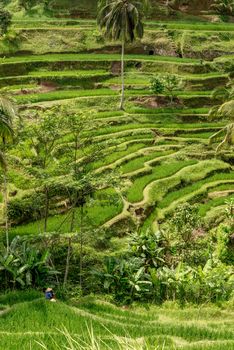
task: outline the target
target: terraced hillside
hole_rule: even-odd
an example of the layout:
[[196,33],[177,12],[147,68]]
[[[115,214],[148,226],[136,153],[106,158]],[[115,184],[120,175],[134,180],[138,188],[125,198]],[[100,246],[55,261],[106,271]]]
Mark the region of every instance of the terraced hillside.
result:
[[[69,305],[61,302],[51,303],[41,300],[39,292],[24,293],[24,296],[11,293],[7,296],[1,296],[0,326],[0,347],[8,350],[21,348],[38,350],[43,348],[52,350],[58,348],[56,344],[73,347],[75,349],[81,349],[84,345],[88,348],[94,347],[104,349],[149,349],[180,350],[196,349],[203,350],[233,350],[234,339],[233,326],[233,311],[208,306],[201,308],[186,307],[180,310],[169,303],[160,308],[153,305],[148,311],[142,308],[120,309],[106,302],[96,301],[89,298]],[[67,332],[72,337],[66,340]]]
[[[46,2],[47,6],[43,6],[43,2],[40,4],[31,1],[33,11],[31,11],[34,16],[39,12],[40,14],[44,12],[47,14],[52,12],[53,15],[59,17],[63,16],[65,17],[69,16],[74,17],[91,18],[95,18],[97,11],[97,0],[89,0],[88,2],[84,0],[75,1],[63,0],[58,0],[56,1]],[[175,1],[173,5],[170,9],[170,12],[165,6],[166,2],[163,0],[151,0],[150,5],[148,16],[150,18],[157,18],[162,16],[165,17],[169,15],[176,17],[180,17],[187,13],[187,17],[189,15],[193,18],[197,14],[209,14],[214,12],[210,6],[214,2],[211,0],[205,0],[201,3],[199,0],[194,0],[188,3],[181,5],[179,1]],[[12,0],[4,5],[12,11],[16,17],[22,17],[22,11],[25,16],[25,14],[22,10],[21,2],[17,0]]]
[[[71,26],[67,20],[59,20],[33,23],[26,21],[15,21],[13,25],[19,33],[18,45],[7,45],[2,39],[0,46],[3,54],[8,54],[0,60],[0,87],[8,88],[19,105],[20,113],[29,126],[38,111],[48,111],[54,107],[62,108],[67,106],[78,113],[92,114],[92,118],[98,122],[98,128],[88,133],[94,143],[109,142],[102,158],[92,164],[91,171],[101,175],[106,175],[114,170],[118,175],[121,184],[114,188],[102,188],[97,192],[91,207],[87,208],[86,223],[95,227],[110,228],[121,235],[138,227],[145,229],[158,226],[175,210],[178,204],[186,202],[197,203],[202,216],[209,225],[222,221],[225,200],[233,198],[234,187],[233,164],[233,149],[225,149],[215,158],[215,147],[208,145],[209,137],[225,125],[225,121],[210,121],[208,117],[209,108],[222,102],[212,97],[212,90],[216,87],[222,87],[228,82],[233,60],[232,54],[234,25],[209,24],[169,23],[147,22],[144,40],[127,50],[125,79],[126,85],[126,111],[118,111],[118,105],[120,86],[120,59],[118,45],[104,42],[93,21],[74,20]],[[25,163],[28,150],[27,141],[9,150],[9,160],[10,202],[30,196],[35,189],[35,183]],[[178,74],[184,82],[182,90],[177,92],[176,102],[172,106],[168,95],[153,96],[149,87],[151,79],[160,72]],[[69,226],[65,218],[67,208],[61,208],[61,202],[67,201],[65,196],[52,201],[48,223],[48,231],[68,232]],[[16,223],[12,222],[11,234],[33,234],[43,231],[42,218],[38,217],[36,221]],[[100,202],[101,195],[107,192],[116,197],[116,202],[110,201]],[[63,140],[56,146],[63,150]],[[58,177],[67,173],[59,171]]]

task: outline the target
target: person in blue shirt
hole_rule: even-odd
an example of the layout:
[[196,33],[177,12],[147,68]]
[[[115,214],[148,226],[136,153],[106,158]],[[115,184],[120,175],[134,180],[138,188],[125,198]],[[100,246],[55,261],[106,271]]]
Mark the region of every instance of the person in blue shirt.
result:
[[44,291],[45,299],[51,301],[55,301],[55,295],[52,289],[53,288],[44,288],[43,293]]

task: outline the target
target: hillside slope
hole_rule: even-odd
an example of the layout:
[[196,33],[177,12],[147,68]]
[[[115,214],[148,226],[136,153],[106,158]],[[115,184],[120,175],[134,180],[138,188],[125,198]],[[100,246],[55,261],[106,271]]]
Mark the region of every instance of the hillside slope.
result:
[[[234,24],[220,24],[194,22],[146,21],[144,39],[126,47],[125,67],[126,101],[125,111],[118,111],[119,94],[121,85],[120,74],[120,44],[105,41],[94,20],[63,18],[33,18],[13,19],[11,35],[0,39],[0,86],[9,90],[19,107],[21,117],[28,129],[33,125],[32,121],[55,112],[59,114],[90,115],[98,127],[86,134],[95,144],[107,146],[101,159],[91,162],[90,171],[103,177],[117,172],[121,186],[98,188],[91,202],[87,205],[85,223],[90,228],[110,230],[110,249],[115,251],[115,236],[122,237],[138,228],[145,230],[156,227],[167,220],[179,204],[187,202],[198,205],[200,213],[209,229],[223,220],[225,203],[233,197],[233,148],[224,148],[216,158],[215,146],[209,145],[209,137],[226,126],[226,120],[209,120],[208,115],[210,108],[221,103],[221,99],[212,95],[213,88],[224,87],[230,80],[230,74],[233,70]],[[43,233],[44,211],[35,199],[35,193],[43,198],[41,180],[35,170],[37,163],[30,139],[26,137],[9,150],[9,199],[11,227],[11,236]],[[48,209],[48,232],[69,232],[71,225],[71,212],[72,204],[66,192],[61,192],[58,184],[58,189],[52,191]],[[62,176],[66,179],[68,175],[66,165],[74,151],[71,129],[68,136],[56,139],[56,163],[48,169],[49,179],[52,183],[60,183]],[[168,93],[154,95],[150,89],[150,80],[160,73],[177,74],[183,84],[176,90],[173,104]],[[103,195],[115,198],[116,202],[111,199],[101,203]],[[76,207],[76,221],[80,216],[80,208]],[[1,221],[3,225],[3,203],[1,203]]]
[[[0,314],[0,348],[7,350],[30,349],[38,350],[42,348],[53,350],[58,349],[57,344],[66,346],[73,345],[75,349],[79,349],[78,343],[88,346],[96,340],[98,349],[113,349],[130,350],[143,349],[147,342],[147,349],[160,349],[169,350],[173,349],[188,350],[192,349],[207,350],[231,350],[234,345],[234,331],[232,326],[234,316],[233,311],[206,306],[200,309],[189,307],[182,309],[175,308],[169,304],[161,308],[155,306],[146,311],[142,308],[120,309],[108,303],[85,298],[78,303],[69,305],[61,302],[51,303],[40,298],[33,294],[35,299],[23,302],[23,296],[19,297],[22,301],[6,307]],[[6,297],[0,296],[1,302],[4,308],[9,298],[17,296],[11,294]],[[25,298],[30,297],[30,293],[25,293]],[[38,343],[45,344],[43,348]],[[68,339],[68,333],[72,338]]]

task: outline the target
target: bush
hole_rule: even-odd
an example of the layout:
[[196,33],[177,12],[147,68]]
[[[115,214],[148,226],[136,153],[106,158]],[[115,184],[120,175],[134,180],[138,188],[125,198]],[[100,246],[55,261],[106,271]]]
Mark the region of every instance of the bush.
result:
[[25,10],[29,10],[33,7],[41,3],[42,2],[43,4],[43,1],[33,0],[20,0],[19,3],[19,5],[25,9]]
[[41,287],[45,285],[51,275],[55,275],[56,272],[53,270],[49,264],[49,258],[50,256],[48,251],[44,249],[42,251],[35,247],[29,244],[28,242],[16,237],[11,243],[8,249],[3,248],[0,254],[0,279],[1,285],[4,289],[17,287],[21,288],[32,287]]
[[11,16],[10,12],[0,7],[0,24],[1,34],[5,34],[6,33],[8,29],[11,24],[11,20],[12,16]]
[[[208,246],[209,253],[205,260],[201,253],[200,260],[191,264],[190,253],[181,258],[181,253],[179,247],[182,242],[172,242],[165,233],[155,233],[147,232],[133,235],[130,241],[128,253],[122,259],[117,259],[112,257],[105,260],[104,269],[100,272],[96,274],[97,280],[102,286],[106,292],[113,295],[114,300],[118,303],[129,304],[136,300],[141,301],[161,303],[168,300],[177,300],[182,304],[188,302],[199,303],[223,301],[228,300],[232,295],[234,284],[234,272],[233,265],[226,265],[228,241],[227,231],[222,231],[215,244],[211,241],[209,237],[203,238],[202,242],[204,246]],[[176,218],[177,230],[182,223],[186,223],[189,232],[193,225],[196,227],[198,222],[196,208],[186,206],[180,209]],[[192,248],[194,255],[199,248],[198,242],[194,239]]]
[[234,1],[232,0],[214,0],[214,4],[212,6],[216,11],[219,14],[223,16],[233,16],[234,14]]
[[8,214],[9,220],[13,222],[14,224],[18,224],[32,220],[37,220],[35,219],[41,218],[44,208],[45,199],[45,195],[41,193],[33,193],[21,198],[15,198],[10,201],[8,205]]

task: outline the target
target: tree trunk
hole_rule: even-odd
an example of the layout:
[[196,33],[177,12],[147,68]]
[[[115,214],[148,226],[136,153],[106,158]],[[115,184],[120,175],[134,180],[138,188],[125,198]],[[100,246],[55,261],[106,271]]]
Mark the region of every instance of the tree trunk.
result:
[[72,239],[70,236],[68,239],[68,246],[67,253],[66,264],[64,278],[63,284],[64,288],[67,282],[68,276],[70,265],[71,252],[72,246]]
[[78,136],[76,133],[75,138],[75,145],[74,160],[74,170],[76,176],[77,173],[77,160],[78,144]]
[[170,94],[170,103],[172,106],[174,98],[173,94]]
[[[76,192],[74,200],[72,206],[73,204],[71,219],[70,228],[70,232],[73,232],[75,223],[75,212],[77,201],[77,194]],[[75,144],[74,161],[74,172],[76,176],[77,174],[77,162],[78,144],[78,137],[76,133],[75,138]],[[71,201],[72,203],[72,198]]]
[[121,62],[121,78],[122,82],[121,85],[122,83],[121,97],[120,106],[120,110],[124,110],[124,54],[125,46],[124,37],[122,40],[122,45]]
[[4,181],[4,191],[3,189],[4,195],[4,200],[5,214],[4,212],[5,220],[5,230],[6,240],[7,254],[9,251],[9,231],[8,214],[8,189],[7,176],[7,172],[8,171],[4,170],[4,175],[3,173]]
[[44,232],[47,232],[48,214],[49,216],[49,195],[47,186],[45,186],[45,211],[44,226]]
[[83,209],[84,204],[82,203],[81,207],[80,218],[80,287],[82,291],[82,281],[83,265],[83,223],[84,207]]
[[75,223],[75,208],[76,207],[72,208],[71,220],[70,225],[70,232],[73,232]]

